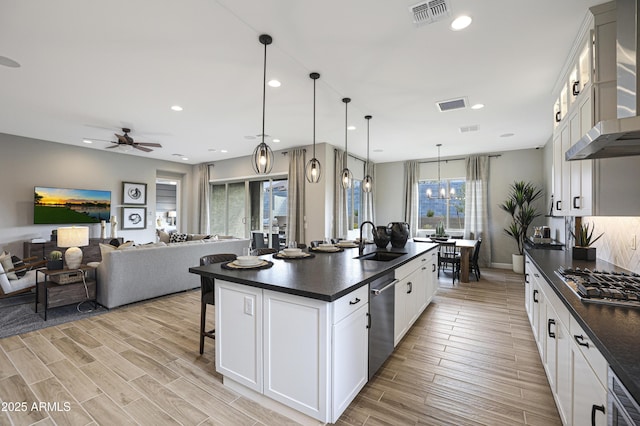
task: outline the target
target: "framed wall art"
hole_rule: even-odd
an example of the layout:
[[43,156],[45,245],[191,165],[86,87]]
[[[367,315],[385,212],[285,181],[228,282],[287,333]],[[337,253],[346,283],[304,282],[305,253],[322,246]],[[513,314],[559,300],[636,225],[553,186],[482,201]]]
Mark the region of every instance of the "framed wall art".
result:
[[121,229],[125,230],[128,229],[146,229],[146,207],[122,207],[122,216]]
[[146,205],[146,194],[147,186],[145,183],[141,183],[123,182],[123,199],[122,204],[142,205]]

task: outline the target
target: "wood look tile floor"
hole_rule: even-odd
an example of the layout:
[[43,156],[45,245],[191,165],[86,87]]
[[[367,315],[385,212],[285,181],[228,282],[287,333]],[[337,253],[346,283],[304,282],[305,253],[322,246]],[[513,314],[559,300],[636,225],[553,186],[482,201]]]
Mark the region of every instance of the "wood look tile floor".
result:
[[[282,425],[295,423],[239,395],[223,386],[214,366],[214,341],[206,339],[204,356],[198,354],[199,291],[192,291],[114,310],[102,315],[0,340],[0,400],[4,403],[0,416],[0,425],[260,425]],[[437,295],[374,378],[368,383],[336,424],[343,425],[561,425],[525,312],[523,278],[508,271],[484,269],[481,281],[451,285],[450,277],[442,276]],[[27,401],[26,406],[11,406],[11,402]]]

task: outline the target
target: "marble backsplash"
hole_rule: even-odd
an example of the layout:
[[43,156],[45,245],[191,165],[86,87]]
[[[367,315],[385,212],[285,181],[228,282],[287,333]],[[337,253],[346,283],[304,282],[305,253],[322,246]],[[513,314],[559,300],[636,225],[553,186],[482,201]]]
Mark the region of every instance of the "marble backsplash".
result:
[[640,247],[638,247],[640,236],[640,217],[592,217],[583,217],[583,223],[588,222],[595,226],[594,236],[604,233],[605,234],[592,246],[597,247],[597,257],[614,264],[618,266],[636,273],[640,273]]

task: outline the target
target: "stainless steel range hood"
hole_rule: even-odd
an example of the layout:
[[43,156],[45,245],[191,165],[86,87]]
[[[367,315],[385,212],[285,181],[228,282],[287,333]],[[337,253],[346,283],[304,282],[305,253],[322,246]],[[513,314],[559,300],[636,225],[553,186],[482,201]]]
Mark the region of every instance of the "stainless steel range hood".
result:
[[617,119],[605,120],[598,123],[590,130],[565,153],[566,161],[576,160],[620,157],[640,155],[640,121],[637,91],[638,87],[638,58],[640,41],[638,5],[637,0],[617,0],[616,45],[617,108],[616,114]]

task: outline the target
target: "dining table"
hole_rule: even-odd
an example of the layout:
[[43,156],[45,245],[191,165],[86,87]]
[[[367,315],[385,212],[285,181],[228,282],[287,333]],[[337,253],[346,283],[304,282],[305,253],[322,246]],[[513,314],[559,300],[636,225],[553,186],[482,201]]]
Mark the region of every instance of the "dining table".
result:
[[460,282],[469,283],[469,264],[472,252],[478,241],[477,239],[456,239],[458,238],[443,240],[445,239],[434,239],[427,237],[413,237],[413,242],[441,243],[439,242],[455,243],[455,246],[459,248],[461,260],[460,265]]

